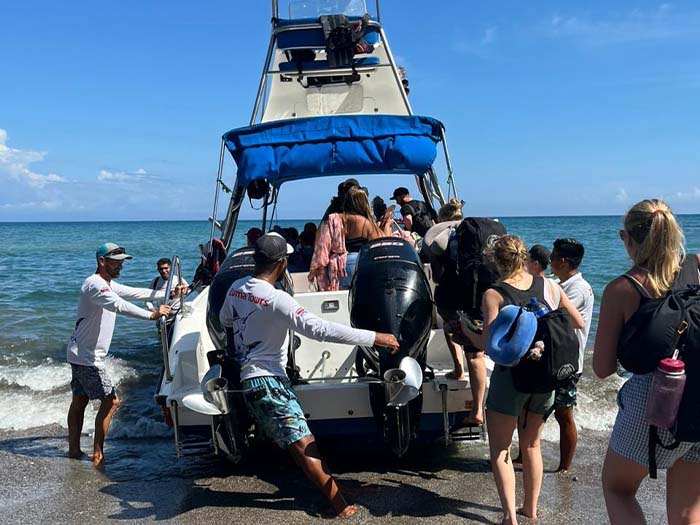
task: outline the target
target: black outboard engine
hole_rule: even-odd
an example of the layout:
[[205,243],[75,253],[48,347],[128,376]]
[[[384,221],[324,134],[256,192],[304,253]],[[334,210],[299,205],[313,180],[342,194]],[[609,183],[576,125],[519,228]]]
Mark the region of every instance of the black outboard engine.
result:
[[370,384],[370,398],[374,415],[393,451],[400,457],[405,453],[416,431],[422,407],[421,386],[426,363],[427,344],[430,336],[433,303],[429,284],[416,250],[405,240],[397,238],[383,238],[371,242],[364,246],[360,252],[349,296],[351,322],[354,327],[395,334],[400,344],[400,350],[393,356],[387,348],[363,347],[356,353],[356,369]]
[[[253,258],[254,248],[246,247],[237,250],[226,258],[210,284],[206,321],[209,334],[215,349],[207,354],[211,369],[202,380],[201,387],[205,398],[219,408],[222,414],[215,417],[214,428],[217,450],[230,460],[236,463],[242,458],[243,449],[247,444],[246,432],[250,425],[251,421],[241,395],[240,366],[236,359],[233,347],[233,335],[230,328],[224,328],[219,319],[219,314],[232,284],[239,279],[255,274],[255,263]],[[292,294],[291,278],[286,272],[275,285]]]

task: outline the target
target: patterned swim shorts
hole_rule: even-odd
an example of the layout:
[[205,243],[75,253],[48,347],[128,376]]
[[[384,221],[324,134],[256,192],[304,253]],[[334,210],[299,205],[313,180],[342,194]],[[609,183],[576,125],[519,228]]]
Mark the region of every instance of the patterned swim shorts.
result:
[[555,393],[554,408],[570,408],[577,405],[577,384],[582,374],[576,374],[571,376],[556,388]]
[[246,406],[255,420],[256,426],[265,436],[272,440],[281,448],[285,449],[302,438],[311,435],[304,413],[301,407],[288,379],[280,377],[265,376],[247,379],[242,381],[242,385],[245,390],[249,390],[245,395]]
[[74,396],[87,396],[90,400],[103,399],[113,396],[116,393],[114,387],[104,368],[99,368],[95,366],[87,366],[71,364],[72,374],[71,385],[71,389]]

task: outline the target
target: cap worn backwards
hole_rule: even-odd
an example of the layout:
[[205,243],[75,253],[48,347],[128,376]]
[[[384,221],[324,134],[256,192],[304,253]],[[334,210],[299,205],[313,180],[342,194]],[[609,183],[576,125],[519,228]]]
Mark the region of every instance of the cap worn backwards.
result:
[[286,257],[295,251],[293,247],[287,243],[285,239],[279,234],[274,231],[260,237],[255,243],[254,259],[256,263],[263,264],[267,264],[276,262]]

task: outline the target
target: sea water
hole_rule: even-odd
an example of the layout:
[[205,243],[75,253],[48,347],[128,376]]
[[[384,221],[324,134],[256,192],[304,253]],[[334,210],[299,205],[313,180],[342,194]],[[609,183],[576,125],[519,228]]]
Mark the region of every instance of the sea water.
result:
[[[115,242],[125,247],[134,259],[125,263],[119,282],[135,286],[148,286],[155,276],[157,258],[179,255],[182,261],[184,276],[189,282],[199,261],[198,245],[209,239],[210,225],[205,222],[174,222],[153,222],[0,223],[0,430],[16,431],[51,425],[66,426],[66,415],[70,400],[70,368],[65,359],[65,347],[76,320],[76,311],[81,283],[95,270],[94,250],[103,242]],[[605,284],[628,268],[630,264],[618,235],[621,217],[561,217],[501,218],[508,231],[523,237],[528,245],[541,244],[551,248],[552,240],[561,237],[575,237],[584,244],[586,251],[581,270],[594,289],[596,300],[587,358],[587,369],[579,388],[579,404],[576,415],[579,426],[584,429],[605,430],[610,428],[615,416],[615,395],[622,381],[617,377],[604,381],[595,380],[590,371],[590,351],[595,335],[600,300]],[[107,367],[123,401],[108,438],[116,443],[120,440],[151,438],[164,440],[163,447],[170,447],[172,431],[164,423],[152,397],[163,365],[155,323],[118,317]],[[700,252],[700,216],[680,216],[686,235],[689,252]],[[258,223],[240,221],[234,241],[235,248],[245,244],[245,231]],[[86,413],[85,430],[91,432],[96,405]],[[306,220],[279,221],[281,227],[295,226],[301,231]],[[556,439],[556,430],[549,424],[544,438]]]

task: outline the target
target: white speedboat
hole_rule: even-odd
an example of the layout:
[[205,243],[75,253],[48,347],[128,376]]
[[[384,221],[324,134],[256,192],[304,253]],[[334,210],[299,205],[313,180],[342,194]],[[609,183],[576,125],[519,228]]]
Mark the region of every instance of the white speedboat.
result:
[[[382,27],[377,0],[371,19],[364,1],[289,2],[289,18],[281,17],[278,1],[273,0],[271,39],[250,124],[223,134],[210,242],[203,246],[203,261],[194,280],[195,290],[187,297],[175,323],[170,343],[163,337],[164,372],[155,396],[173,429],[177,454],[213,451],[237,462],[256,433],[242,403],[243,392],[236,390],[235,361],[226,348],[226,336],[218,320],[218,311],[232,281],[252,272],[251,250],[231,246],[240,211],[247,203],[246,195],[260,198],[260,227],[264,232],[274,226],[278,201],[287,184],[306,184],[311,192],[316,177],[357,176],[368,182],[379,177],[414,178],[425,202],[435,208],[446,202],[433,165],[439,150],[444,153],[449,197],[455,193],[443,125],[435,119],[413,115],[400,71],[394,60]],[[398,356],[391,356],[382,349],[318,342],[290,333],[289,373],[313,433],[320,439],[362,439],[381,442],[401,457],[415,440],[431,442],[480,437],[482,432],[459,429],[469,413],[472,397],[468,380],[446,379],[453,364],[433,302],[429,270],[406,241],[392,237],[371,242],[362,249],[350,291],[310,291],[306,272],[292,272],[282,283],[305,309],[328,320],[370,329],[393,332],[402,344]],[[224,183],[222,174],[228,151],[238,165],[235,182]],[[217,219],[220,193],[231,195],[223,218]],[[174,257],[175,272],[179,269],[179,258]]]

